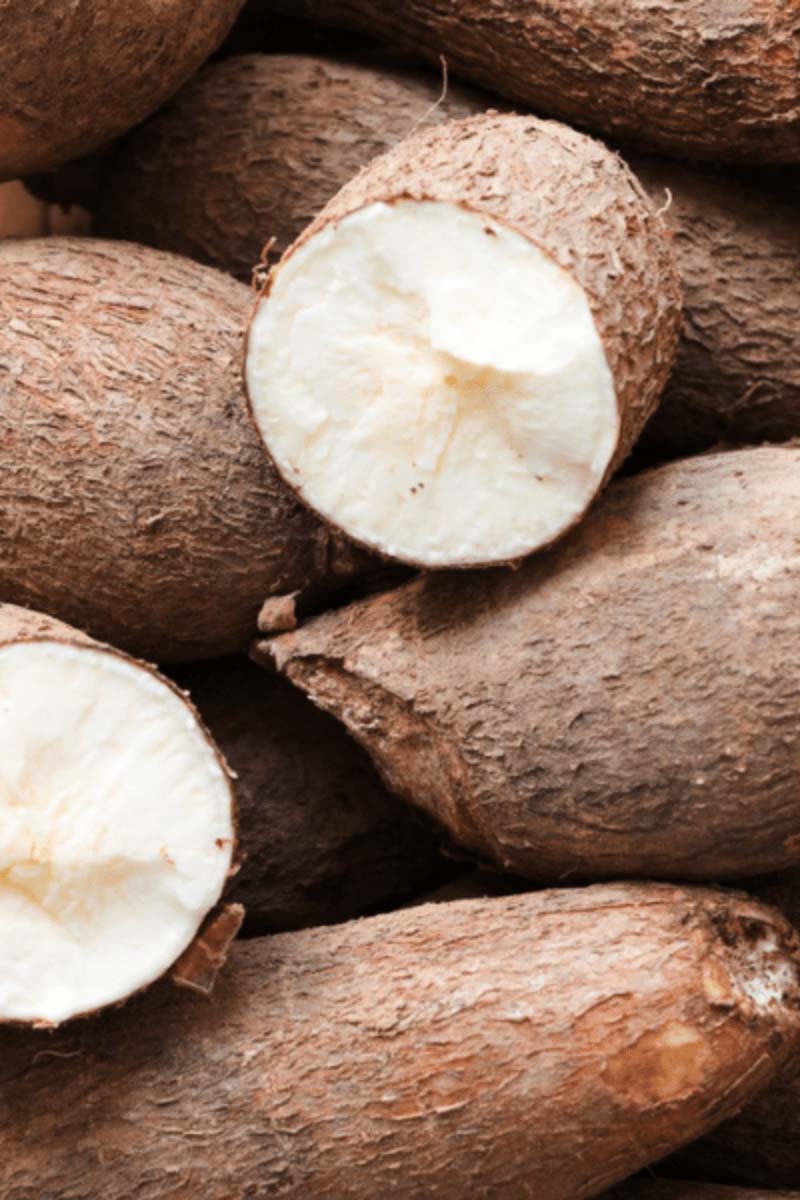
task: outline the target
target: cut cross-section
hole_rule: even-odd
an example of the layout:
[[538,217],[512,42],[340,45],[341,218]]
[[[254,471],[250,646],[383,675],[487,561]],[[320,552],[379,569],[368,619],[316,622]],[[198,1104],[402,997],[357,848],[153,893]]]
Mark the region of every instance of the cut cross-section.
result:
[[309,507],[352,538],[384,555],[427,568],[480,566],[512,562],[553,542],[579,520],[614,469],[626,456],[657,401],[675,353],[680,312],[676,270],[663,223],[626,167],[603,146],[553,123],[490,114],[422,131],[377,159],[339,193],[276,266],[250,324],[245,371],[252,411],[267,449],[282,475]]
[[315,510],[358,540],[386,554],[426,566],[465,565],[515,559],[554,539],[581,515],[600,486],[617,445],[619,423],[613,382],[585,293],[578,283],[526,237],[478,214],[448,203],[404,201],[371,205],[330,226],[302,245],[277,273],[270,298],[253,320],[247,378],[255,415],[278,468]]
[[119,1001],[163,975],[192,940],[207,913],[218,901],[230,869],[234,842],[233,796],[225,764],[183,695],[143,665],[93,644],[46,639],[0,642],[0,919],[4,940],[0,956],[0,1020],[53,1024]]

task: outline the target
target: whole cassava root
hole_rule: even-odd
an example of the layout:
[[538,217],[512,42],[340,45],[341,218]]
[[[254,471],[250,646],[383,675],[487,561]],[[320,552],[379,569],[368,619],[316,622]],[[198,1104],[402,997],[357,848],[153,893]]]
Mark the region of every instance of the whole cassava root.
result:
[[104,0],[86,0],[79,4],[66,0],[6,0],[2,7],[3,45],[0,84],[0,179],[10,179],[52,167],[102,144],[141,121],[182,85],[223,40],[244,0],[162,0],[157,5],[141,0],[127,0],[123,6]]
[[[150,668],[46,616],[7,604],[0,605],[0,829],[0,917],[4,932],[0,957],[0,1020],[51,1025],[122,1000],[161,977],[187,950],[224,888],[234,855],[235,829],[234,797],[226,764],[185,696]],[[196,987],[196,972],[211,934],[196,941],[194,974],[186,960],[180,973],[184,982]],[[230,939],[241,919],[235,911],[224,920]]]
[[140,1193],[154,1200],[202,1191],[207,1200],[261,1200],[267,1196],[316,1200],[440,1197],[445,1200],[504,1195],[542,1200],[584,1200],[723,1119],[769,1080],[799,1035],[797,938],[779,915],[742,897],[656,885],[621,885],[419,908],[337,927],[285,934],[236,946],[210,1006],[162,989],[80,1031],[44,1040],[12,1031],[0,1035],[5,1086],[0,1094],[0,1186],[8,1200],[126,1198]]
[[163,662],[209,657],[243,649],[253,635],[260,606],[267,596],[321,584],[357,561],[291,497],[266,460],[247,413],[241,386],[241,342],[251,298],[246,288],[226,276],[174,256],[127,244],[88,239],[50,239],[0,243],[0,405],[4,430],[0,443],[0,509],[4,516],[0,594],[5,600],[45,610],[125,650]]
[[746,0],[732,5],[723,0],[691,0],[678,4],[653,4],[648,0],[605,0],[591,5],[530,0],[487,5],[480,0],[366,0],[262,0],[266,12],[289,12],[372,34],[392,46],[406,48],[434,62],[444,55],[454,72],[525,105],[614,137],[629,138],[653,148],[704,159],[765,162],[800,162],[800,13],[794,0]]
[[175,669],[171,676],[188,691],[235,775],[242,865],[229,890],[227,898],[245,905],[249,930],[283,930],[346,920],[432,888],[454,874],[456,868],[437,852],[437,840],[406,806],[387,793],[363,750],[328,716],[321,713],[284,680],[258,669],[246,660],[234,658]]
[[135,131],[112,151],[98,198],[96,232],[181,252],[248,281],[267,241],[275,239],[272,252],[280,256],[338,190],[369,161],[408,135],[422,119],[436,121],[467,115],[489,105],[478,94],[454,85],[436,108],[441,85],[435,75],[384,64],[374,66],[305,55],[247,55],[207,66],[151,121]]
[[368,749],[390,788],[437,817],[459,844],[509,870],[541,880],[620,874],[704,878],[753,875],[798,863],[799,742],[792,647],[800,635],[800,571],[794,513],[800,501],[800,448],[792,446],[735,451],[680,462],[613,484],[600,504],[562,546],[510,573],[425,577],[379,599],[322,617],[257,649],[324,708],[336,715]]
[[797,331],[800,326],[800,221],[796,204],[785,195],[657,158],[632,158],[633,169],[656,203],[669,203],[664,218],[670,227],[684,294],[684,322],[675,369],[636,450],[638,458],[674,457],[707,448],[717,442],[740,444],[785,440],[800,435],[800,362],[796,353]]
[[[309,505],[356,541],[406,563],[428,567],[484,565],[515,560],[555,540],[581,517],[612,471],[624,460],[656,403],[674,359],[680,315],[679,287],[670,242],[659,214],[621,160],[595,141],[553,122],[492,113],[421,130],[372,163],[334,198],[276,266],[254,312],[247,339],[246,382],[256,423],[281,474]],[[309,339],[316,345],[313,363],[304,350]]]

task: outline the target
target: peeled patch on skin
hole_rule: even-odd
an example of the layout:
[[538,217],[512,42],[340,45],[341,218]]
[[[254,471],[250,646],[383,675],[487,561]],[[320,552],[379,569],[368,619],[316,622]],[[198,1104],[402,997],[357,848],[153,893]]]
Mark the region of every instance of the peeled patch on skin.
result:
[[619,425],[613,381],[585,293],[576,281],[529,240],[501,224],[450,203],[401,201],[370,205],[307,240],[277,272],[268,302],[260,307],[253,324],[246,374],[255,416],[280,470],[314,508],[359,541],[390,555],[430,566],[513,560],[554,538],[580,516],[601,484],[617,444]]
[[184,698],[142,665],[99,647],[46,640],[0,644],[0,925],[4,931],[0,956],[0,1019],[51,1025],[118,1001],[160,977],[189,945],[208,911],[217,903],[230,869],[234,843],[232,792],[222,760]]

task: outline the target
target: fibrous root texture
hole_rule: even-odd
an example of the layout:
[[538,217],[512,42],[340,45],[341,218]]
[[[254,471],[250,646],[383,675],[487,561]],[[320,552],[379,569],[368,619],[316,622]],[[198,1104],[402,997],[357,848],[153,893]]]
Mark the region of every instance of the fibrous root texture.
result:
[[800,562],[794,513],[800,502],[800,448],[790,446],[731,451],[676,463],[612,485],[597,507],[561,546],[511,572],[482,572],[468,576],[430,574],[388,595],[332,613],[257,648],[291,679],[346,724],[372,755],[390,788],[438,817],[462,846],[510,871],[553,881],[568,876],[648,875],[718,878],[776,870],[798,862],[800,752],[793,648],[800,637]]
[[191,1197],[201,1191],[206,1200],[366,1200],[513,1196],[522,1200],[585,1200],[696,1136],[743,1104],[790,1054],[799,1034],[797,937],[779,915],[740,896],[657,885],[615,885],[490,900],[433,905],[335,927],[280,935],[236,945],[211,1004],[162,988],[80,1029],[46,1039],[9,1030],[0,1036],[0,1184],[5,1200],[77,1200]]

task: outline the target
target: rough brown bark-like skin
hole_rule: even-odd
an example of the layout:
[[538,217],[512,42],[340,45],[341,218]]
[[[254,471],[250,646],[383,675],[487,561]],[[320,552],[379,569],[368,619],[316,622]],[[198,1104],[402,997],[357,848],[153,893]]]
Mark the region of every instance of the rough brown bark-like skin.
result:
[[604,1195],[600,1200],[800,1200],[800,1193],[743,1189],[710,1183],[641,1178],[620,1185]]
[[[154,1200],[343,1200],[489,1199],[584,1200],[721,1120],[765,1084],[799,1038],[797,938],[777,914],[752,902],[698,889],[629,885],[424,907],[344,925],[236,944],[210,1004],[161,988],[125,1011],[54,1038],[0,1033],[0,1189],[5,1200],[127,1200],[135,1195]],[[745,992],[764,965],[786,971],[786,987],[760,1011]],[[773,929],[782,948],[760,958],[759,945]]]
[[[490,113],[421,130],[373,162],[338,193],[283,257],[287,258],[326,227],[371,204],[405,199],[452,203],[469,209],[520,232],[569,273],[585,291],[614,381],[620,422],[618,441],[608,476],[623,462],[655,407],[674,361],[680,322],[680,286],[670,242],[663,221],[633,175],[619,158],[597,142],[560,124],[526,117]],[[302,479],[289,481],[302,497]],[[270,303],[268,289],[259,303]]]
[[399,0],[262,0],[265,12],[286,12],[373,34],[388,44],[410,50],[434,62],[443,54],[455,72],[516,101],[614,137],[630,138],[649,147],[705,159],[765,162],[800,162],[800,10],[795,0],[686,0],[669,4],[656,0],[558,0]]
[[0,593],[2,599],[47,611],[133,653],[165,662],[209,657],[243,649],[254,634],[259,608],[269,594],[294,591],[348,569],[348,552],[292,498],[269,465],[248,415],[241,383],[242,333],[252,301],[247,289],[226,276],[175,256],[127,244],[55,238],[0,243],[0,511],[3,515]]
[[245,659],[232,659],[179,669],[172,677],[188,691],[236,776],[240,845],[245,860],[226,897],[245,905],[249,930],[285,930],[346,920],[417,894],[452,876],[457,868],[438,853],[436,837],[409,808],[387,793],[366,754],[331,717],[319,712],[285,680],[260,670]]
[[797,348],[800,325],[800,218],[796,201],[729,178],[652,158],[633,158],[631,165],[657,205],[670,203],[664,218],[670,227],[684,293],[684,322],[676,365],[658,407],[635,450],[639,458],[666,458],[695,452],[719,442],[738,444],[785,440],[800,435],[800,359]]
[[174,93],[223,41],[244,0],[127,0],[122,4],[103,0],[3,0],[0,10],[2,41],[0,84],[0,178],[11,179],[38,170],[44,170],[94,148],[137,124]]
[[99,197],[96,232],[177,251],[248,280],[267,243],[274,238],[273,252],[279,257],[332,197],[372,159],[406,137],[420,121],[462,117],[489,107],[489,101],[463,88],[451,87],[444,102],[433,112],[442,89],[437,75],[384,65],[379,68],[306,55],[250,55],[207,66],[164,110],[115,148]]
[[613,484],[598,507],[560,547],[516,570],[428,576],[378,599],[329,614],[258,648],[320,705],[337,715],[371,752],[390,788],[435,815],[462,845],[512,871],[551,881],[576,876],[639,875],[702,878],[755,875],[800,861],[800,739],[794,647],[800,642],[800,561],[795,514],[800,504],[800,448],[792,446],[735,451],[680,462]]

